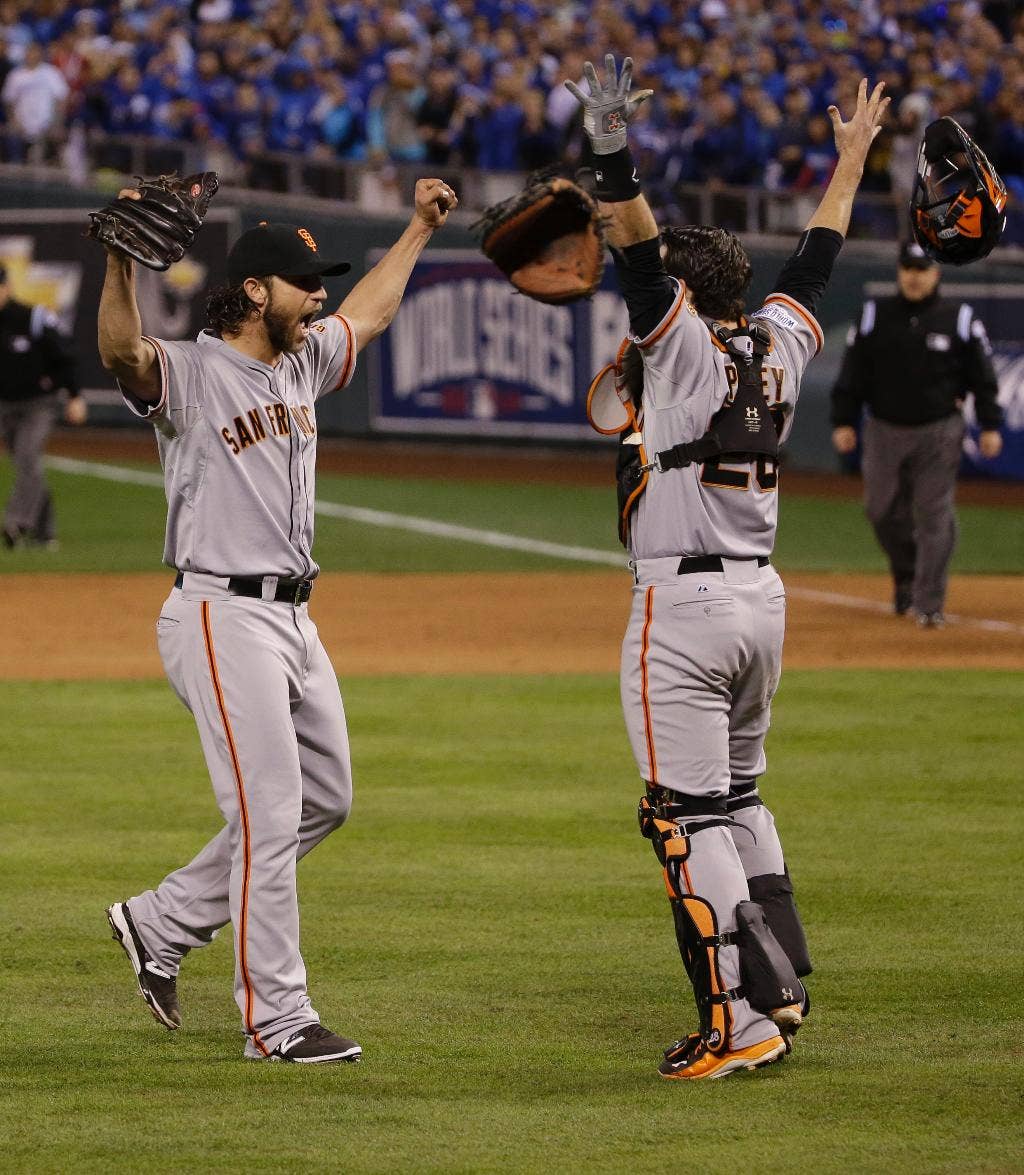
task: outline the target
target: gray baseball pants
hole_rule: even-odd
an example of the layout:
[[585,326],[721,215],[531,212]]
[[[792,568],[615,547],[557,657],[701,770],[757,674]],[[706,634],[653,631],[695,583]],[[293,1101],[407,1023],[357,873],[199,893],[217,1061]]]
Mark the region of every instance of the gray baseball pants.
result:
[[[695,799],[721,800],[727,796],[732,780],[753,779],[765,770],[764,742],[770,723],[770,705],[780,679],[785,620],[785,590],[772,566],[758,567],[755,560],[723,560],[724,571],[678,575],[679,557],[637,560],[631,613],[622,648],[620,686],[627,731],[642,778]],[[770,811],[760,807],[745,810],[734,828],[712,827],[692,834],[686,867],[693,893],[712,905],[720,934],[736,930],[735,904],[749,898],[747,876],[783,872],[782,853]],[[778,1034],[773,1022],[740,999],[731,1002],[734,1048],[745,1048]],[[734,946],[719,947],[719,966],[726,989],[740,984],[738,949]],[[755,852],[748,843],[754,830],[761,845]]]
[[55,538],[55,523],[51,497],[44,475],[43,461],[46,445],[58,417],[60,398],[57,392],[24,400],[0,401],[0,433],[11,456],[15,471],[14,482],[4,515],[4,529],[11,535],[23,534],[38,542],[47,542]]
[[189,864],[167,876],[158,887],[129,900],[130,912],[148,952],[173,975],[188,950],[208,944],[220,927],[232,922],[235,953],[235,993],[250,1051],[267,1054],[298,1027],[319,1020],[307,996],[305,967],[299,949],[296,862],[346,819],[351,805],[351,771],[345,715],[337,679],[306,606],[229,595],[224,578],[185,573],[183,588],[171,591],[156,625],[159,649],[170,684],[195,718],[218,806],[227,824]]
[[943,611],[948,585],[948,573],[958,534],[955,510],[955,490],[965,428],[962,416],[956,414],[928,424],[910,426],[893,424],[870,417],[866,419],[862,439],[862,466],[865,512],[886,555],[897,587],[912,586],[913,608],[923,614]]

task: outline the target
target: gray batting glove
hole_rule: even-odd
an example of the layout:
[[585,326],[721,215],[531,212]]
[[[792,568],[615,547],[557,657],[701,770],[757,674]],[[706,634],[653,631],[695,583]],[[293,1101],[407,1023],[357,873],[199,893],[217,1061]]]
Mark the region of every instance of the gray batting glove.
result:
[[598,155],[611,154],[625,147],[627,142],[627,125],[638,107],[653,94],[653,90],[642,90],[633,95],[629,95],[633,65],[632,57],[624,58],[621,75],[617,73],[614,55],[609,53],[605,57],[606,82],[603,86],[593,65],[590,61],[584,62],[584,73],[591,93],[586,94],[574,83],[568,80],[563,83],[583,107],[583,125],[592,145],[593,152]]

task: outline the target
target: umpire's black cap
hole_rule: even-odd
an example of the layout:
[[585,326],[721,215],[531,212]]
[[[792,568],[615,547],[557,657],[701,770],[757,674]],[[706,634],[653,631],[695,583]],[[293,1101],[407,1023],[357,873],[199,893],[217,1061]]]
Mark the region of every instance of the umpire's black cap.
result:
[[926,253],[916,241],[907,241],[900,247],[898,262],[899,268],[916,269],[929,269],[938,263]]
[[324,260],[320,255],[317,243],[309,229],[291,224],[261,222],[258,226],[243,233],[233,245],[227,257],[227,278],[232,285],[239,284],[249,277],[269,276],[274,275],[284,277],[337,276],[348,272],[352,266],[348,262]]

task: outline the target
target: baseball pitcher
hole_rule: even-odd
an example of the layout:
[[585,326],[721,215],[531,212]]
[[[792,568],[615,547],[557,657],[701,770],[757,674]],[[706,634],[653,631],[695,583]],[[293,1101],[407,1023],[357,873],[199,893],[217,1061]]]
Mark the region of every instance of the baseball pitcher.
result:
[[413,217],[393,247],[326,318],[323,276],[346,273],[350,264],[326,256],[308,228],[263,222],[237,239],[227,259],[228,285],[210,293],[207,328],[194,343],[165,341],[143,335],[133,286],[135,262],[165,269],[192,241],[217,183],[208,175],[176,185],[143,182],[94,216],[91,232],[109,251],[99,311],[99,348],[104,367],[116,377],[130,409],[155,425],[168,503],[164,559],[176,575],[157,622],[158,647],[172,688],[194,716],[224,827],[194,859],[151,890],[109,906],[108,918],[134,969],[142,996],[158,1021],[171,1030],[182,1025],[176,982],[182,959],[230,921],[234,933],[236,995],[249,1059],[310,1063],[360,1060],[360,1045],[325,1028],[309,999],[300,944],[295,862],[347,819],[352,789],[347,729],[339,684],[307,608],[320,569],[312,557],[317,401],[350,383],[358,353],[391,323],[418,256],[458,201],[440,178],[417,182]]

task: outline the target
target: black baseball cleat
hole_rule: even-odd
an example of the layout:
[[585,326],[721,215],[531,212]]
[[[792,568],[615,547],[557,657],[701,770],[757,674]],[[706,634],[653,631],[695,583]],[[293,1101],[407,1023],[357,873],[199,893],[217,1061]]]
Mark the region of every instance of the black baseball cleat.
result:
[[913,585],[896,583],[894,591],[894,613],[898,616],[903,616],[908,614],[912,608],[913,598]]
[[342,1062],[354,1063],[361,1060],[362,1050],[359,1044],[351,1040],[338,1036],[322,1025],[314,1022],[299,1029],[284,1040],[267,1055],[260,1052],[250,1039],[245,1046],[245,1058],[252,1060],[264,1060],[311,1064]]
[[137,932],[126,902],[119,902],[110,906],[106,912],[115,940],[119,942],[129,959],[135,972],[140,993],[155,1018],[167,1029],[174,1030],[181,1026],[181,1017],[176,988],[176,977],[171,975],[157,964],[148,953]]

